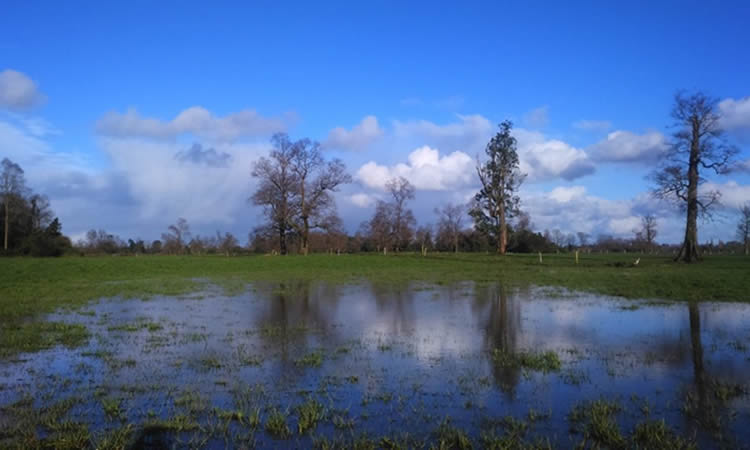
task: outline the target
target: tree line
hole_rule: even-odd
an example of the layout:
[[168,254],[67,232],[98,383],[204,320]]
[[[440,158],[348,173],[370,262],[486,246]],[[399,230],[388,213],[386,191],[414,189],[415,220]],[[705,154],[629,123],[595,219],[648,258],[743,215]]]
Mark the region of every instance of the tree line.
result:
[[[180,219],[156,240],[148,244],[139,239],[125,241],[102,230],[92,230],[74,246],[61,233],[61,225],[52,212],[46,197],[33,193],[25,186],[24,171],[16,164],[4,158],[0,175],[0,193],[2,204],[3,254],[58,255],[75,248],[79,253],[182,254],[220,253],[227,255],[254,252],[307,254],[312,251],[347,252],[370,251],[378,252],[437,251],[549,252],[582,249],[589,251],[613,251],[674,252],[677,260],[692,262],[701,259],[697,218],[711,219],[721,193],[703,189],[705,170],[724,175],[732,169],[738,149],[725,140],[717,100],[701,92],[691,93],[677,92],[671,112],[675,130],[668,151],[660,157],[659,166],[647,176],[653,185],[652,196],[675,203],[685,214],[685,235],[680,247],[656,245],[657,223],[654,215],[645,215],[629,240],[603,235],[595,239],[583,232],[565,234],[559,230],[534,231],[529,214],[523,210],[518,192],[526,176],[520,172],[517,145],[510,120],[500,123],[498,131],[487,144],[482,158],[477,157],[476,172],[480,188],[468,204],[447,204],[435,209],[435,225],[419,225],[408,203],[415,198],[415,188],[406,178],[398,177],[385,181],[386,198],[377,201],[371,218],[362,223],[354,235],[348,235],[337,212],[333,194],[352,180],[341,159],[325,159],[319,143],[308,139],[293,140],[285,133],[277,133],[271,139],[270,154],[253,162],[250,175],[257,180],[257,188],[248,201],[262,208],[265,223],[250,232],[247,247],[241,247],[237,238],[230,233],[217,232],[215,236],[192,236],[186,219]],[[709,251],[750,251],[750,202],[741,208],[736,233],[738,242],[703,245]]]
[[[530,219],[522,209],[518,191],[526,175],[520,172],[516,138],[512,134],[512,122],[504,121],[486,146],[483,159],[477,159],[476,170],[480,188],[469,205],[445,205],[437,211],[439,216],[437,232],[444,241],[450,241],[454,250],[470,250],[491,247],[498,253],[548,250],[575,246],[586,247],[585,235],[563,235],[559,231],[536,233],[530,230]],[[671,113],[675,130],[668,151],[660,157],[660,164],[649,176],[653,186],[651,194],[656,198],[673,202],[686,214],[684,239],[674,259],[690,263],[701,258],[698,242],[698,216],[709,220],[720,199],[720,192],[700,189],[706,180],[702,175],[705,170],[724,175],[732,169],[738,150],[725,139],[718,110],[718,100],[700,92],[690,94],[680,91],[675,96]],[[285,134],[276,134],[272,140],[273,148],[269,158],[261,158],[254,166],[252,175],[259,180],[260,186],[252,198],[253,203],[263,206],[267,223],[256,231],[256,242],[273,243],[273,232],[278,234],[278,252],[288,254],[288,241],[296,236],[300,254],[309,252],[309,217],[316,217],[313,228],[331,231],[340,226],[330,195],[339,185],[350,181],[340,160],[324,163],[317,143],[306,139],[294,142]],[[432,229],[426,226],[417,227],[417,222],[407,203],[414,198],[414,188],[404,177],[386,181],[387,200],[378,200],[371,219],[361,225],[356,236],[361,248],[385,253],[402,251],[414,246],[424,255],[432,240]],[[654,215],[645,215],[628,246],[656,250],[657,223]],[[742,208],[737,234],[746,254],[749,250],[750,204]],[[325,201],[320,204],[305,199],[308,192],[317,192]],[[462,230],[462,220],[466,214],[474,221],[471,231]],[[617,240],[602,237],[597,242],[602,245]],[[328,175],[332,183],[318,183]],[[316,174],[308,179],[303,174]]]
[[60,256],[71,248],[71,241],[62,234],[62,225],[51,209],[48,197],[33,192],[26,184],[24,170],[17,164],[5,157],[0,163],[0,195],[3,210],[0,216],[0,228],[3,234],[2,255]]

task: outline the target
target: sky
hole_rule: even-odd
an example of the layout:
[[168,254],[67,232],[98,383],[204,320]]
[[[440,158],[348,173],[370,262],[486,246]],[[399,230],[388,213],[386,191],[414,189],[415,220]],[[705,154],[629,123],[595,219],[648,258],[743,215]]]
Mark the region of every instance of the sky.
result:
[[354,180],[336,194],[338,211],[350,233],[372,215],[376,200],[387,198],[383,185],[390,177],[405,176],[417,189],[411,205],[420,224],[436,223],[435,206],[468,201],[478,189],[475,162],[502,120],[512,120],[525,181],[520,191],[522,208],[530,214],[534,228],[630,237],[645,213],[657,216],[660,242],[679,242],[685,230],[681,211],[651,197],[648,176],[669,144],[672,125],[669,113],[677,89],[701,90],[718,99],[727,140],[740,149],[736,169],[724,176],[705,174],[707,188],[722,192],[722,204],[712,222],[699,223],[699,241],[733,239],[738,206],[750,199],[750,2],[463,2],[452,4],[429,2],[28,2],[5,1],[0,19],[0,154],[23,166],[29,187],[48,196],[66,234],[77,240],[89,229],[103,229],[124,238],[155,239],[180,217],[188,220],[194,235],[230,231],[244,241],[252,228],[263,222],[262,210],[247,203],[257,183],[249,174],[254,161],[268,153],[270,135],[279,131],[320,141],[328,158],[342,158]]

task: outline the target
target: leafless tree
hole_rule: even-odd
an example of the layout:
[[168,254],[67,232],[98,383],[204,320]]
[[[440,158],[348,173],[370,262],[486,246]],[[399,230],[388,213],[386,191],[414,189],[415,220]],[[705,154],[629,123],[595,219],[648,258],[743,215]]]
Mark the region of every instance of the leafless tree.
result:
[[20,166],[5,157],[0,164],[0,195],[2,195],[4,210],[4,242],[3,247],[7,252],[8,246],[9,229],[11,212],[16,204],[20,203],[26,190],[24,172]]
[[497,252],[505,255],[508,238],[507,223],[519,210],[520,200],[516,193],[525,176],[519,172],[519,160],[516,149],[517,145],[516,139],[511,135],[512,125],[511,121],[505,121],[500,124],[500,130],[488,143],[485,150],[487,160],[483,162],[477,161],[477,171],[482,187],[476,195],[469,214],[474,218],[475,228],[485,235],[495,238],[497,245]]
[[392,214],[390,204],[383,201],[377,201],[375,212],[368,224],[367,234],[374,244],[377,250],[387,253],[387,250],[391,245],[392,236],[390,219]]
[[551,234],[550,240],[557,246],[560,247],[564,247],[566,244],[566,235],[558,229],[554,229]]
[[227,256],[231,256],[237,246],[238,248],[239,243],[235,236],[228,232],[223,235],[217,230],[216,236],[216,240],[218,248],[221,252]]
[[639,230],[635,230],[636,236],[636,240],[640,240],[645,242],[647,248],[650,253],[653,249],[653,244],[658,232],[657,224],[655,216],[648,214],[641,218],[641,227]]
[[438,224],[438,233],[450,236],[451,242],[455,253],[458,253],[458,243],[460,234],[462,229],[462,225],[465,213],[464,205],[448,203],[441,208],[435,208],[434,212],[438,215],[439,219]]
[[189,226],[185,218],[178,218],[177,222],[169,226],[167,233],[162,233],[163,249],[169,253],[183,253],[186,245],[191,235]]
[[330,224],[331,215],[335,215],[335,203],[331,194],[342,184],[351,182],[351,176],[346,173],[344,163],[338,159],[326,162],[321,154],[319,143],[308,139],[303,139],[293,144],[291,163],[291,169],[295,176],[296,188],[297,210],[299,214],[298,220],[293,220],[292,224],[300,236],[300,253],[306,255],[309,251],[309,234],[311,228],[325,228],[327,223]]
[[392,197],[389,210],[391,215],[390,218],[392,243],[396,251],[406,247],[412,239],[416,222],[412,211],[406,207],[406,202],[414,198],[414,188],[409,181],[402,177],[389,180],[385,185]]
[[416,239],[420,246],[420,254],[425,257],[432,240],[432,231],[430,225],[424,225],[419,227],[416,231],[415,235]]
[[746,202],[740,209],[740,219],[737,226],[737,236],[740,241],[744,244],[744,254],[746,255],[750,254],[750,202]]
[[664,156],[660,167],[651,176],[655,186],[652,192],[656,198],[672,200],[686,211],[685,238],[676,259],[691,263],[700,259],[697,231],[697,219],[699,214],[710,219],[711,208],[718,203],[720,196],[718,191],[699,192],[699,187],[706,180],[699,174],[702,169],[711,170],[718,174],[727,173],[737,152],[736,148],[725,142],[717,108],[718,100],[700,92],[689,94],[677,92],[671,114],[677,130],[673,135],[671,146]]
[[42,230],[48,226],[52,221],[54,215],[51,209],[49,200],[45,195],[33,194],[29,199],[31,227],[32,231],[37,231]]
[[269,225],[279,237],[279,250],[282,255],[287,254],[287,234],[294,229],[294,220],[299,214],[297,196],[298,176],[292,167],[295,156],[295,148],[294,144],[285,133],[277,133],[271,139],[273,146],[269,158],[262,157],[254,163],[251,174],[259,180],[259,185],[251,200],[255,205],[263,206],[264,212],[269,220]]
[[588,245],[590,236],[588,233],[582,232],[578,232],[576,233],[578,240],[579,246],[581,247],[585,247]]
[[517,215],[516,226],[516,231],[532,231],[533,225],[531,219],[530,214],[524,211],[519,210]]

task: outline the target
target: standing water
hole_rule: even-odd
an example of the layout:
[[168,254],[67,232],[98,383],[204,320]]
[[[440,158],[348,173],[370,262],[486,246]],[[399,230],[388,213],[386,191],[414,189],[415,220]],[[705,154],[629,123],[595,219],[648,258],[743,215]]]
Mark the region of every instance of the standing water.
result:
[[403,286],[367,284],[341,285],[314,283],[257,284],[241,295],[230,297],[207,291],[183,298],[160,297],[143,300],[104,299],[76,312],[57,312],[48,319],[84,324],[92,335],[86,346],[22,354],[0,364],[0,447],[38,443],[93,442],[93,446],[184,447],[305,447],[469,446],[535,445],[541,447],[572,447],[582,442],[609,447],[660,446],[741,447],[749,441],[750,305],[729,303],[686,304],[634,301],[542,288],[506,290],[501,285],[464,283],[447,286],[415,283]]

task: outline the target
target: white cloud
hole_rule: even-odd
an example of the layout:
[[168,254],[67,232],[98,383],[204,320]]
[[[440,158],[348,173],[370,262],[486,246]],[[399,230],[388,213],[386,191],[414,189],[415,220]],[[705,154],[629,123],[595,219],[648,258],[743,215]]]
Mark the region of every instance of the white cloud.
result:
[[377,189],[384,189],[387,181],[392,178],[401,176],[407,179],[419,190],[429,190],[442,191],[455,189],[469,184],[474,181],[474,162],[470,156],[465,153],[457,151],[441,157],[438,150],[424,145],[410,153],[406,164],[400,163],[390,167],[379,165],[373,161],[364,164],[357,172],[356,178],[366,186]]
[[219,155],[227,155],[225,159],[232,162],[224,165],[198,164],[180,157],[190,150],[177,143],[168,143],[139,139],[105,139],[100,142],[102,148],[109,156],[116,170],[124,175],[128,183],[130,194],[139,205],[139,219],[153,223],[178,217],[184,217],[192,224],[199,225],[216,223],[231,224],[240,215],[239,210],[247,208],[245,201],[249,196],[249,185],[251,181],[247,171],[254,160],[267,150],[267,146],[237,145],[216,145],[214,152]]
[[643,163],[646,164],[654,161],[664,154],[668,147],[665,136],[659,132],[653,131],[640,135],[627,131],[618,130],[610,133],[605,139],[593,145],[587,149],[594,160],[609,162]]
[[459,121],[443,125],[439,125],[425,120],[405,121],[394,121],[393,125],[395,138],[408,140],[413,139],[417,140],[419,145],[428,145],[432,147],[450,150],[477,151],[485,146],[493,132],[493,125],[489,120],[480,115],[457,115]]
[[244,110],[221,117],[218,117],[203,107],[194,106],[181,111],[172,121],[163,121],[159,119],[143,117],[134,109],[130,109],[125,113],[109,112],[96,122],[96,129],[99,134],[107,136],[125,138],[141,137],[162,139],[175,137],[185,134],[222,141],[232,141],[242,137],[264,136],[276,132],[285,130],[293,117],[277,118],[265,118],[253,110]]
[[653,200],[645,193],[632,199],[620,200],[611,200],[589,194],[584,186],[577,185],[568,187],[557,187],[548,192],[521,192],[522,209],[529,213],[537,230],[559,229],[565,233],[585,232],[591,234],[594,240],[598,234],[610,234],[617,237],[632,238],[634,229],[639,227],[642,215],[646,213],[657,213],[660,227],[660,237],[673,238],[681,231],[679,221],[664,221],[665,217],[674,218],[671,213],[664,217],[664,205],[654,205]]
[[383,130],[379,127],[377,118],[371,115],[363,118],[361,122],[349,131],[341,127],[337,127],[330,131],[326,140],[324,141],[323,146],[328,148],[354,150],[360,150],[364,149],[383,135]]
[[580,198],[584,195],[586,191],[585,187],[581,186],[575,186],[567,187],[561,186],[555,188],[549,192],[549,197],[554,200],[560,203],[566,203],[576,198]]
[[718,106],[722,119],[722,125],[725,129],[730,130],[750,129],[750,96],[737,100],[730,98],[721,101]]
[[547,125],[548,121],[548,117],[549,107],[545,105],[534,109],[525,114],[523,119],[525,124],[532,128],[542,128]]
[[700,186],[702,191],[719,191],[721,195],[720,201],[723,206],[731,208],[738,208],[750,200],[750,185],[742,185],[733,180],[730,180],[724,183],[707,182]]
[[562,141],[554,139],[548,139],[541,133],[520,128],[512,131],[518,142],[518,150],[520,162],[520,170],[528,176],[527,180],[531,182],[557,178],[572,180],[593,173],[595,169],[585,151],[573,147]]
[[611,128],[612,125],[610,121],[602,120],[587,120],[583,119],[573,123],[573,127],[578,129],[590,131],[606,131]]
[[36,83],[26,75],[20,72],[9,69],[0,72],[0,108],[5,108],[13,110],[22,110],[30,108],[37,105],[43,101],[44,97],[40,92]]
[[634,230],[640,229],[641,223],[641,218],[636,216],[629,216],[621,218],[610,219],[608,225],[609,230],[613,232],[613,234],[620,236],[625,236],[630,237],[633,233]]
[[356,206],[360,208],[368,208],[374,204],[377,199],[375,196],[365,193],[357,193],[349,196],[348,198],[349,202]]

